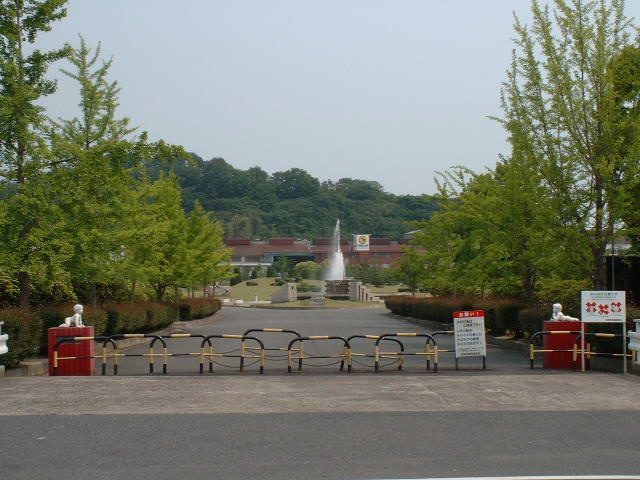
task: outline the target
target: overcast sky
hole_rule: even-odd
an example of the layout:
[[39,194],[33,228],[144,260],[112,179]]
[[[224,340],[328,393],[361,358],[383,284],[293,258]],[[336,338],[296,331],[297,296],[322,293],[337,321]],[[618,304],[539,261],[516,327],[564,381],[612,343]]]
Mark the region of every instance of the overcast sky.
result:
[[[133,123],[154,138],[181,145],[205,159],[221,157],[238,169],[258,166],[270,173],[298,167],[325,181],[347,177],[378,181],[387,191],[397,194],[434,193],[433,172],[461,164],[478,171],[495,165],[498,153],[508,151],[504,131],[488,115],[499,115],[499,91],[511,58],[513,11],[525,22],[530,23],[530,0],[180,0],[70,0],[67,18],[55,24],[53,31],[41,37],[39,47],[45,49],[69,42],[77,45],[80,33],[93,48],[101,41],[103,56],[115,58],[110,77],[121,85],[120,115],[130,117]],[[77,115],[78,88],[71,80],[63,79],[56,94],[45,101],[51,116],[69,118]],[[627,7],[627,15],[640,18],[640,1],[632,0]],[[50,69],[52,76],[69,65],[59,64]]]

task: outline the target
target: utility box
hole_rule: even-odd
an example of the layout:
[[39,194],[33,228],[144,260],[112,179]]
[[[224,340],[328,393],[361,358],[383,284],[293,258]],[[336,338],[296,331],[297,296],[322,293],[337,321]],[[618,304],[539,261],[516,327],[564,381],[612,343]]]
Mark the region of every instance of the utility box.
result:
[[[581,344],[577,334],[559,334],[547,334],[543,335],[543,349],[548,350],[569,350],[566,352],[544,352],[544,367],[551,369],[573,369],[573,349],[577,339],[579,351]],[[575,321],[545,321],[543,327],[545,331],[581,331],[583,323]],[[581,356],[579,352],[578,353],[576,368],[582,369]],[[588,324],[584,324],[584,332],[588,333]],[[588,340],[585,337],[585,347]]]
[[[90,376],[95,375],[95,342],[91,340],[66,342],[59,345],[57,351],[58,363],[57,376]],[[54,351],[59,338],[62,337],[94,337],[94,326],[86,326],[84,327],[57,327],[48,329],[48,343],[49,375],[54,376]],[[64,359],[66,357],[80,357],[82,358]]]

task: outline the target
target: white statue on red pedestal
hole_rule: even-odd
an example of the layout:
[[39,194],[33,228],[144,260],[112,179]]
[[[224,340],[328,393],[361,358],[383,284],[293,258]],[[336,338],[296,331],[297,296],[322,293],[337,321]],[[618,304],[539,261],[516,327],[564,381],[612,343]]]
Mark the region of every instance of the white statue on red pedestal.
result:
[[58,327],[83,327],[82,317],[83,311],[83,306],[79,304],[74,306],[74,315],[65,318],[64,323]]
[[577,318],[573,317],[562,314],[562,306],[559,302],[552,305],[552,315],[550,321],[581,321]]

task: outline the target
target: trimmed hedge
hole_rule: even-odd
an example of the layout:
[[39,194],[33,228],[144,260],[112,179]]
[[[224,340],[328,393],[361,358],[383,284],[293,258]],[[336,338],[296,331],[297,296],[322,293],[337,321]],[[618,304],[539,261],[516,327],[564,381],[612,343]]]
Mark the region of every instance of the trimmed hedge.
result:
[[[165,328],[178,318],[178,313],[183,321],[207,317],[215,313],[221,308],[222,302],[218,299],[183,299],[178,307],[174,304],[164,304],[148,302],[132,303],[109,303],[99,307],[84,306],[83,323],[88,326],[94,326],[95,335],[100,336],[118,333],[143,333]],[[73,305],[47,305],[35,311],[29,311],[16,308],[0,309],[0,321],[5,321],[1,332],[9,335],[8,345],[9,353],[0,356],[0,363],[9,366],[17,366],[23,359],[32,355],[47,354],[48,328],[60,326],[65,318],[73,314]]]
[[181,299],[179,306],[179,317],[180,321],[188,321],[207,317],[216,313],[221,308],[222,304],[221,300],[208,298],[200,298],[196,299]]
[[523,331],[522,326],[519,321],[519,312],[526,307],[522,302],[510,299],[478,300],[459,297],[421,297],[417,298],[412,296],[390,296],[385,298],[385,306],[396,314],[449,324],[453,323],[453,313],[457,311],[476,310],[485,310],[485,327],[495,332],[503,332],[510,330],[516,335],[521,335]]
[[43,324],[40,316],[36,313],[17,308],[8,308],[0,310],[0,321],[4,322],[1,333],[10,335],[7,344],[9,351],[7,354],[0,355],[0,364],[11,366],[16,366],[25,358],[39,353]]

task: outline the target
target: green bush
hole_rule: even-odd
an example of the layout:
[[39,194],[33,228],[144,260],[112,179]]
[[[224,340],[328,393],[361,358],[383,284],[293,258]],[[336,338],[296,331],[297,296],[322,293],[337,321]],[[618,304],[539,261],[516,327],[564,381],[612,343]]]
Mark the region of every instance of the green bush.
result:
[[461,297],[432,297],[390,296],[385,298],[385,306],[397,315],[408,316],[443,323],[451,324],[453,320],[453,315],[456,311],[479,310],[485,310],[485,328],[498,332],[510,330],[517,334],[522,331],[518,318],[518,312],[525,307],[520,301],[509,299],[477,300]]
[[[189,320],[204,318],[214,314],[222,307],[222,303],[219,299],[203,298],[196,299],[183,299],[180,306],[182,309],[182,305],[189,305]],[[183,317],[181,310],[180,315],[180,321],[186,321],[187,317]]]
[[142,333],[160,329],[165,327],[177,319],[177,313],[175,305],[146,302],[138,303],[118,303],[106,304],[104,308],[108,313],[107,334],[138,333]]
[[192,311],[192,309],[190,304],[181,302],[178,307],[179,316],[179,320],[182,321],[189,321],[193,320]]
[[535,307],[521,310],[518,314],[518,318],[520,325],[525,337],[529,337],[538,332],[544,330],[543,325],[545,320],[550,319],[550,309],[542,307]]
[[0,355],[0,364],[11,366],[16,366],[25,358],[39,353],[43,327],[42,321],[36,313],[17,308],[8,308],[0,310],[0,321],[4,322],[2,329],[2,334],[8,334],[9,338],[7,344],[9,351],[7,354]]
[[320,292],[321,290],[321,286],[319,285],[310,284],[306,282],[302,281],[297,287],[297,291],[300,292]]

